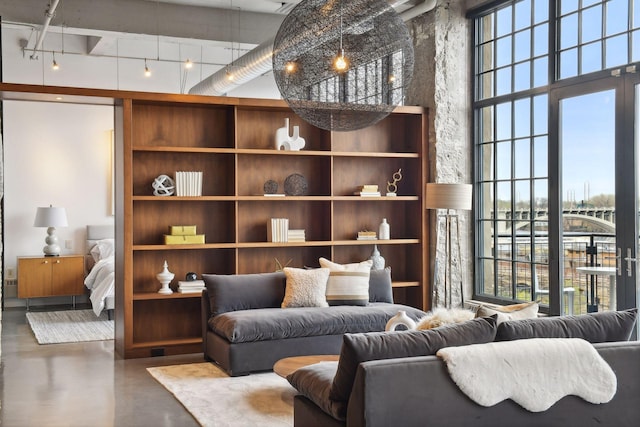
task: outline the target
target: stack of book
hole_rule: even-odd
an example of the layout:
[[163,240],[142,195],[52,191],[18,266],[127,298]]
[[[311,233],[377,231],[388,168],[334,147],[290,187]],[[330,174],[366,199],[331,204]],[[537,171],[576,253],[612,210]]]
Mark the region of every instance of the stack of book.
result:
[[287,242],[288,240],[289,221],[288,218],[271,218],[267,223],[267,240],[270,242]]
[[366,185],[364,185],[359,188],[359,191],[358,191],[354,194],[363,197],[379,197],[382,195],[381,194],[378,190],[378,185],[370,184]]
[[189,226],[169,226],[169,234],[165,234],[164,237],[165,244],[205,244],[205,234],[196,234],[196,227],[194,224]]
[[377,236],[375,231],[359,231],[357,235],[357,240],[377,240]]
[[205,287],[204,280],[196,280],[192,281],[178,281],[178,293],[201,293]]
[[287,236],[288,242],[305,242],[306,238],[305,237],[305,230],[303,229],[289,229],[288,232]]
[[175,180],[176,196],[202,196],[202,182],[203,172],[191,171],[179,171],[175,173]]

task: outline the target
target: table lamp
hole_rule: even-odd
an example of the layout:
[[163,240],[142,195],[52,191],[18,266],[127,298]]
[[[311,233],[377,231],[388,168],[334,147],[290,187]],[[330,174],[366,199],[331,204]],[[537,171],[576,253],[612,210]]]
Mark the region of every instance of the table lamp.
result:
[[34,227],[47,227],[47,236],[45,240],[47,244],[43,249],[45,256],[60,256],[60,247],[58,244],[58,238],[55,233],[56,231],[56,227],[64,227],[68,226],[67,217],[65,208],[59,207],[54,207],[51,205],[48,207],[38,207],[34,223]]
[[[472,210],[472,184],[466,184],[426,183],[425,191],[425,205],[426,209],[441,209],[445,210],[445,214],[438,214],[438,228],[440,223],[439,218],[445,218],[446,229],[445,238],[445,252],[446,258],[444,280],[444,306],[448,308],[452,307],[452,291],[451,287],[452,265],[452,229],[455,225],[456,233],[456,242],[457,250],[455,255],[458,267],[462,276],[460,240],[459,219],[458,214],[451,211],[460,210]],[[437,300],[437,294],[435,285],[437,276],[437,263],[434,267],[433,302]],[[460,285],[461,305],[464,305],[463,287],[462,279]],[[439,233],[436,231],[436,247],[437,247]]]

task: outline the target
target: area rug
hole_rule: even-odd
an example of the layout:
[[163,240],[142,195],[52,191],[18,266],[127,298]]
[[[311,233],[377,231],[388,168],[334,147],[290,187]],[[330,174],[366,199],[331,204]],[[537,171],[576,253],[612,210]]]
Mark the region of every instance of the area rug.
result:
[[114,321],[107,318],[107,314],[104,311],[98,318],[92,310],[72,310],[68,311],[36,312],[26,312],[27,320],[39,344],[48,344],[78,342],[88,341],[111,340],[114,338]]
[[230,377],[219,368],[210,362],[147,368],[148,372],[161,384],[174,395],[203,427],[281,427],[293,425],[293,401],[296,391],[286,380],[273,373],[260,373],[237,377]]

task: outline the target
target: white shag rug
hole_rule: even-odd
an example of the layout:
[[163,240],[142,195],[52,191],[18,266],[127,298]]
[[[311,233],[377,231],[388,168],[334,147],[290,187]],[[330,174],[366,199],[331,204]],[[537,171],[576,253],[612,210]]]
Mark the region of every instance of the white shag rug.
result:
[[297,393],[287,380],[272,372],[252,374],[247,376],[230,377],[217,366],[209,362],[200,363],[147,368],[148,372],[161,384],[175,396],[203,427],[281,427],[293,425],[293,398]]
[[38,343],[41,344],[51,344],[90,341],[110,340],[114,339],[114,320],[108,320],[106,312],[103,312],[100,317],[97,317],[92,310],[70,310],[68,311],[38,312],[27,312],[26,317]]

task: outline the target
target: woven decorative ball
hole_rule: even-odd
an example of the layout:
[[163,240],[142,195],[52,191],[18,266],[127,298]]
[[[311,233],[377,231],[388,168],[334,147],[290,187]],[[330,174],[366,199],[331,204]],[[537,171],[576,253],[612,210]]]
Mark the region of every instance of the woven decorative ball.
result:
[[278,189],[278,184],[276,181],[272,180],[267,180],[264,184],[263,188],[264,194],[276,194]]
[[156,196],[170,196],[174,194],[175,184],[172,178],[166,175],[161,175],[156,178],[152,184],[154,190],[153,194]]
[[284,191],[286,195],[291,196],[299,196],[306,195],[308,190],[308,185],[306,180],[304,176],[297,173],[295,173],[290,175],[285,179],[284,184]]

